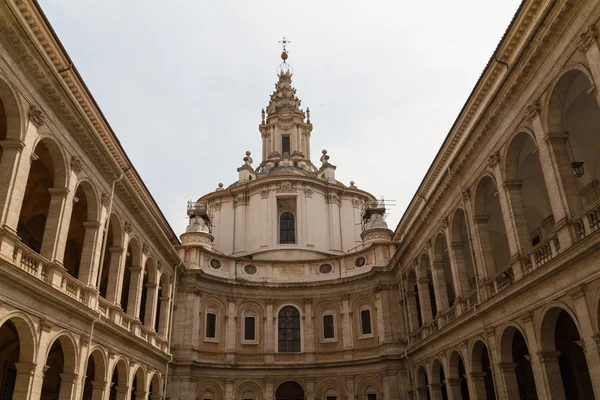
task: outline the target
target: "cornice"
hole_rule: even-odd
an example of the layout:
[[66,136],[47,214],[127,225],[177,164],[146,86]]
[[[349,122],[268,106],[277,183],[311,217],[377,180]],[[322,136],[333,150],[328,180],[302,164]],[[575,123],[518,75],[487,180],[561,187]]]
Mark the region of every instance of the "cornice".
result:
[[[142,221],[148,233],[160,243],[179,244],[178,240],[141,178],[133,166],[81,78],[72,64],[68,55],[58,40],[37,4],[29,0],[15,0],[14,3],[8,2],[12,12],[37,49],[38,53],[47,60],[48,66],[40,65],[32,56],[22,57],[26,66],[39,83],[42,90],[58,110],[57,115],[67,121],[67,125],[76,133],[75,137],[92,158],[102,169],[108,179],[113,179],[123,170],[126,180],[125,190],[127,202],[135,208],[150,214],[152,218],[145,217]],[[170,254],[171,262],[178,262],[179,258],[174,249],[168,245],[163,245],[163,250]],[[49,67],[60,87],[55,86],[45,75],[43,70]],[[3,20],[0,26],[5,29],[10,23]],[[60,88],[66,91],[69,98],[65,100]],[[20,53],[27,52],[22,43],[20,43]],[[72,109],[71,104],[76,105],[76,110]],[[125,195],[122,189],[119,194]]]

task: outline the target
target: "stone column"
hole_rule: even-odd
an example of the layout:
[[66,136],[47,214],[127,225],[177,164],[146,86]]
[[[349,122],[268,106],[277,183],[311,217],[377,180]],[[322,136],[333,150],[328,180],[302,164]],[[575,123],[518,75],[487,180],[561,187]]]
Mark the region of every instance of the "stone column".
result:
[[129,387],[125,386],[118,386],[114,389],[116,389],[116,400],[129,400]]
[[97,274],[98,263],[95,255],[99,252],[96,252],[96,246],[98,241],[100,222],[88,221],[83,223],[85,229],[85,233],[81,257],[80,267],[78,279],[87,286],[93,286],[95,283],[95,278]]
[[407,290],[406,294],[407,302],[407,309],[408,313],[410,333],[415,332],[419,330],[418,311],[419,304],[417,304],[416,292],[412,290]]
[[225,383],[225,399],[223,400],[234,400],[234,391],[233,393],[234,385],[234,379],[228,378],[226,378]]
[[351,400],[355,400],[356,398],[354,381],[354,377],[352,376],[348,376],[345,378],[347,399]]
[[[503,218],[503,221],[508,243],[511,258],[519,255],[521,249],[519,244],[521,239],[517,236],[518,234],[517,225],[515,220],[513,217],[513,212],[508,196],[508,191],[512,189],[512,182],[507,182],[508,186],[504,185],[499,163],[493,168],[496,185],[496,189],[498,193],[498,198]],[[499,271],[507,267],[508,266],[498,266]],[[505,190],[500,187],[501,184]]]
[[27,147],[25,143],[19,140],[0,140],[0,146],[2,149],[2,156],[0,159],[0,226],[5,225],[16,231],[19,216],[31,163],[31,146]]
[[269,189],[265,188],[260,191],[261,199],[261,204],[260,208],[261,212],[261,223],[260,221],[261,227],[260,231],[261,239],[261,247],[269,247],[268,234],[268,209],[269,211],[268,204],[269,200],[268,197]]
[[486,328],[485,332],[488,349],[488,354],[490,362],[490,369],[492,373],[492,382],[494,386],[494,390],[497,396],[502,397],[505,392],[505,388],[501,379],[497,379],[501,373],[499,367],[499,361],[500,357],[496,339],[495,332],[493,328]]
[[109,250],[111,254],[108,277],[106,293],[106,299],[112,304],[116,304],[120,302],[119,291],[119,284],[123,277],[124,259],[125,259],[124,255],[126,250],[122,247],[110,247]]
[[574,309],[579,325],[580,333],[583,344],[583,348],[595,396],[600,399],[600,355],[598,347],[595,340],[595,333],[586,300],[583,286],[580,286],[568,293],[574,301]]
[[272,362],[274,358],[273,356],[274,350],[275,335],[274,328],[274,316],[273,309],[274,303],[272,299],[267,301],[266,315],[265,340],[265,344],[266,362]]
[[228,361],[233,361],[236,347],[236,306],[235,299],[231,297],[228,297],[228,309],[226,319],[226,329],[225,348],[226,356]]
[[[172,298],[169,296],[160,296],[160,316],[158,328],[158,333],[161,337],[166,338],[168,337],[169,322],[171,310],[171,306]],[[156,318],[156,312],[153,317]]]
[[107,385],[107,381],[92,381],[91,384],[93,389],[92,390],[92,399],[90,400],[104,400]]
[[440,384],[432,383],[433,384],[429,384],[429,388],[431,399],[432,400],[443,400],[442,391],[442,386],[444,385]]
[[400,393],[400,392],[396,373],[389,371],[383,372],[383,388],[384,400],[399,400],[404,397]]
[[48,188],[51,198],[41,247],[41,255],[51,261],[57,260],[61,262],[65,252],[59,252],[58,250],[61,240],[62,242],[61,234],[67,199],[69,192],[69,190],[65,188]]
[[495,261],[493,257],[493,250],[489,234],[488,223],[489,219],[489,215],[478,215],[474,217],[475,228],[479,242],[482,259],[484,264],[483,271],[485,275],[481,278],[490,280],[496,276],[496,268]]
[[[376,308],[372,311],[376,313],[375,318],[376,316],[377,331],[379,343],[384,343],[386,340],[386,330],[384,318],[384,308],[382,298],[382,291],[377,291],[375,295],[376,299]],[[388,332],[388,336],[391,340],[391,332]],[[388,318],[388,322],[392,322],[389,320]]]
[[12,400],[27,400],[31,397],[33,397],[32,391],[32,387],[37,364],[26,362],[21,363],[14,363],[17,371],[16,378]]
[[426,278],[418,278],[418,288],[422,320],[423,320],[423,324],[427,324],[431,323],[433,319],[431,301],[430,302],[429,284],[429,280]]
[[330,230],[330,250],[339,251],[341,250],[341,226],[339,198],[338,199],[337,194],[329,193],[326,196],[326,201],[329,206],[329,214],[330,224],[329,222]]
[[314,399],[314,381],[312,378],[308,378],[306,381],[306,396],[305,394],[306,399]]
[[445,262],[432,262],[432,276],[435,289],[438,313],[448,309],[449,305],[447,289],[444,270]]
[[77,378],[77,374],[69,373],[61,373],[60,375],[61,381],[60,385],[59,400],[70,400],[73,398],[74,392],[75,383]]
[[550,399],[557,400],[566,400],[564,390],[558,359],[560,352],[554,351],[540,351],[538,355],[543,369],[545,373],[547,385],[546,389]]
[[267,378],[266,381],[265,396],[265,400],[274,400],[274,383],[273,379],[269,378]]
[[417,397],[416,395],[417,400],[429,400],[428,392],[429,392],[427,387],[418,387],[417,389],[416,387],[416,391]]
[[549,398],[547,386],[542,365],[539,354],[539,345],[536,338],[535,329],[531,315],[532,314],[527,314],[524,319],[523,322],[525,332],[532,370],[536,387],[537,394],[539,399]]
[[129,268],[130,272],[130,283],[129,288],[127,309],[126,311],[129,316],[135,319],[139,319],[139,315],[141,294],[143,281],[142,280],[143,277],[142,272],[142,267],[138,266],[132,266]]
[[462,400],[462,396],[460,382],[461,382],[460,378],[446,378],[447,391],[448,393],[449,400]]
[[303,331],[304,335],[304,346],[303,351],[308,354],[309,354],[308,359],[314,359],[314,335],[314,317],[312,314],[312,299],[305,299],[304,306],[305,304],[304,317],[304,327]]
[[305,187],[304,191],[305,195],[304,197],[305,205],[306,231],[307,235],[306,236],[306,243],[307,247],[314,247],[314,231],[313,224],[312,201],[312,196],[313,192],[310,187]]
[[346,355],[345,356],[347,359],[352,357],[351,351],[349,351],[353,349],[353,340],[352,323],[351,319],[352,313],[349,306],[349,296],[347,295],[342,298],[342,307],[343,329],[343,347],[345,351]]
[[[588,61],[590,71],[594,81],[597,85],[600,84],[600,52],[597,41],[597,32],[594,26],[589,26],[579,38],[578,46],[578,50],[584,53]],[[597,89],[593,92],[600,104],[600,94]]]
[[501,398],[512,399],[519,399],[519,391],[517,379],[515,370],[518,364],[516,363],[498,363],[498,369],[500,370],[500,374],[505,391],[504,396],[500,396]]
[[487,398],[484,378],[486,374],[483,372],[472,372],[469,374],[472,383],[473,393],[474,400],[486,400]]
[[158,284],[155,282],[145,284],[147,290],[146,295],[146,300],[144,320],[144,324],[148,329],[154,330],[156,323],[156,316],[158,296]]
[[147,392],[144,390],[136,390],[135,393],[135,399],[138,400],[146,400]]

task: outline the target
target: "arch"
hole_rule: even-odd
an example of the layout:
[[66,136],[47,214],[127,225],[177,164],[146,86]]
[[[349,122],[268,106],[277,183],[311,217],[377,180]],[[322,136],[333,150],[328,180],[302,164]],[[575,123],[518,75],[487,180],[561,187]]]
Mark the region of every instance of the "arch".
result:
[[[110,276],[117,277],[120,266],[124,243],[124,232],[122,220],[116,213],[111,213],[110,217],[104,222],[108,225],[105,249],[103,249],[104,253],[103,265],[101,275],[96,283],[99,287],[100,295],[105,298],[108,298],[109,290],[108,282]],[[110,291],[113,296],[115,295],[116,289],[113,284]]]
[[6,81],[4,75],[0,79],[0,140],[21,140],[24,138],[25,130],[25,121],[24,114],[17,91]]
[[0,388],[2,388],[2,396],[6,398],[26,398],[28,394],[33,372],[29,375],[17,373],[22,370],[18,365],[32,365],[36,355],[36,341],[33,326],[29,318],[20,316],[19,313],[11,313],[0,322]]
[[20,344],[19,349],[19,362],[33,363],[37,356],[37,335],[35,325],[29,316],[21,312],[15,311],[4,316],[0,321],[0,328],[9,322],[13,325]]
[[63,331],[55,335],[54,339],[50,341],[46,355],[45,362],[47,368],[44,373],[41,390],[41,398],[71,398],[75,387],[75,378],[77,371],[77,345],[71,333]]
[[508,398],[518,398],[533,399],[537,398],[536,386],[530,359],[528,347],[525,334],[519,325],[515,323],[510,323],[503,329],[500,340],[500,353],[501,371],[507,392]]
[[443,232],[439,232],[435,237],[433,251],[434,260],[433,265],[434,281],[439,304],[440,302],[438,309],[443,310],[453,306],[456,298],[456,292],[454,282],[452,267],[446,236]]
[[303,387],[298,382],[294,381],[285,381],[279,385],[276,391],[276,400],[304,400],[305,396],[305,392]]
[[448,400],[448,391],[446,385],[446,379],[445,370],[443,364],[438,358],[434,358],[432,365],[431,378],[430,392],[436,394],[433,396],[435,399]]
[[263,400],[263,390],[256,382],[247,380],[239,383],[235,391],[236,393],[236,399],[245,400]]
[[[51,137],[42,136],[34,147],[34,155],[38,158],[32,157],[32,162],[27,179],[17,227],[17,232],[23,243],[46,258],[53,260],[55,255],[55,240],[59,230],[58,226],[63,208],[58,200],[66,198],[67,176],[65,159],[61,148]],[[56,205],[51,208],[51,201],[54,195]]]
[[171,283],[169,275],[163,272],[160,276],[160,283],[158,288],[158,292],[154,327],[155,331],[164,337],[166,337],[168,333],[169,317],[168,309],[165,308],[169,305],[169,300],[172,295],[171,292]]
[[106,382],[107,378],[107,359],[104,351],[101,347],[97,346],[91,350],[91,352],[87,360],[87,364],[84,385],[83,399],[101,400],[105,387],[99,388],[97,383]]
[[567,307],[559,303],[554,303],[547,306],[542,316],[540,327],[540,345],[546,373],[548,375],[549,393],[552,398],[570,398],[570,395],[576,393],[578,398],[594,398],[592,383],[585,354],[581,345],[581,331],[573,314]]
[[450,245],[455,262],[458,288],[457,291],[463,298],[467,298],[470,294],[476,290],[476,276],[473,263],[473,255],[470,236],[468,231],[467,220],[464,209],[458,207],[453,214],[450,223]]
[[126,392],[129,390],[128,382],[129,378],[129,366],[127,360],[121,357],[114,361],[111,375],[110,386],[109,384],[110,390],[109,398],[116,398],[117,393],[121,393]]
[[345,399],[346,395],[345,384],[338,378],[331,377],[323,380],[318,383],[315,389],[316,398],[323,399],[325,400],[329,397],[334,397],[334,396],[338,399]]
[[137,282],[133,282],[133,289],[131,286],[131,275],[134,270],[142,267],[142,246],[136,237],[130,237],[125,255],[126,259],[120,286],[121,288],[120,304],[123,310],[127,312],[130,316],[135,317],[135,307],[137,292],[134,290],[137,289]]
[[277,314],[278,340],[278,352],[301,352],[302,347],[301,346],[302,342],[301,315],[297,307],[293,305],[286,305],[281,307]]
[[[96,192],[88,180],[80,181],[75,191],[75,195],[70,217],[69,226],[66,242],[63,254],[63,264],[70,275],[87,283],[92,272],[93,252],[98,228],[99,208]],[[91,227],[95,227],[92,231]]]
[[[157,296],[155,295],[154,291],[158,289],[156,286],[153,290],[148,290],[150,284],[155,285],[159,285],[156,280],[158,272],[154,260],[151,256],[146,259],[142,272],[142,279],[139,303],[139,311],[137,316],[144,325],[150,328],[154,327],[151,321],[154,311],[153,307],[156,307],[156,300],[153,298]],[[150,299],[148,296],[150,293]]]
[[505,185],[516,224],[517,236],[523,253],[543,240],[554,231],[554,220],[547,188],[534,135],[526,130],[520,129],[511,139],[507,147],[504,159]]
[[498,196],[499,196],[497,186],[495,181],[491,176],[486,174],[479,181],[476,187],[474,206],[475,217],[474,218],[478,235],[482,250],[484,261],[484,269],[488,280],[495,278],[497,274],[504,270],[509,265],[510,253],[506,229],[504,221],[503,213]]
[[142,365],[138,365],[135,369],[135,373],[133,375],[131,379],[130,385],[131,389],[131,398],[134,399],[140,398],[143,399],[146,394],[146,374],[145,369]]
[[474,380],[473,384],[475,392],[477,398],[496,399],[496,397],[491,360],[487,346],[481,338],[478,338],[473,342],[471,354],[471,372],[477,374],[483,374],[483,379]]
[[209,380],[203,381],[198,386],[196,393],[196,398],[199,400],[220,400],[224,399],[224,389],[222,385],[218,382],[213,380]]
[[407,283],[407,288],[406,292],[407,296],[407,302],[409,317],[409,324],[411,332],[416,332],[423,324],[423,320],[421,312],[420,303],[419,293],[416,273],[414,268],[412,268],[408,271],[406,279]]
[[430,258],[428,254],[424,252],[419,259],[418,268],[418,286],[420,305],[423,324],[427,324],[433,321],[438,312],[437,301],[433,281]]
[[382,398],[383,392],[383,386],[381,381],[379,377],[372,375],[367,375],[362,377],[356,385],[356,393],[359,399],[366,399],[367,396],[365,395],[369,390],[371,388],[376,390],[377,398]]
[[448,368],[448,382],[450,389],[453,393],[453,398],[456,400],[469,400],[470,398],[465,366],[461,352],[457,349],[453,349],[450,354]]
[[148,400],[159,400],[162,393],[160,374],[157,371],[153,371],[150,375],[148,391]]
[[[546,125],[550,135],[562,137],[563,140],[552,140],[551,149],[555,157],[562,186],[571,212],[573,216],[600,199],[599,179],[600,175],[600,139],[596,133],[600,127],[600,108],[593,91],[588,90],[596,86],[591,73],[587,68],[581,64],[574,63],[566,66],[558,77],[550,92],[547,108]],[[583,162],[583,174],[575,176],[572,162]]]

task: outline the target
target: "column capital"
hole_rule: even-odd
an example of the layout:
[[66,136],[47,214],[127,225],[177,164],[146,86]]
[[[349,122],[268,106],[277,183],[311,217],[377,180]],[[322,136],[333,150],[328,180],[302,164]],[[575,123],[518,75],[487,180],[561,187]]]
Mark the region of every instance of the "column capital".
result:
[[141,273],[142,269],[142,267],[140,266],[131,266],[130,268],[129,266],[130,273],[134,274],[135,273]]
[[447,384],[451,387],[456,387],[460,386],[461,380],[460,378],[446,378],[446,380]]
[[478,225],[479,224],[485,224],[489,221],[490,217],[489,215],[475,215],[473,218],[473,222]]
[[66,198],[66,197],[70,191],[69,190],[68,188],[49,188],[47,189],[51,196],[52,197],[62,198]]
[[574,288],[568,291],[567,294],[572,297],[573,300],[577,300],[583,297],[585,297],[585,294],[584,285],[579,285]]
[[91,381],[91,386],[92,384],[93,389],[104,389],[106,386],[107,385],[107,381]]
[[538,351],[537,353],[540,359],[540,361],[544,363],[549,362],[556,362],[561,353],[560,351]]
[[126,250],[122,247],[116,246],[112,247],[110,247],[108,248],[112,255],[113,254],[118,253],[122,253]]
[[482,380],[483,380],[486,375],[486,373],[484,372],[471,372],[469,375],[473,381]]
[[504,363],[499,363],[497,364],[499,368],[502,372],[511,372],[515,370],[518,364],[516,363],[511,363],[508,362]]
[[596,30],[594,26],[589,26],[580,36],[577,45],[577,49],[581,52],[585,53],[596,43],[596,39],[598,35]]
[[27,374],[34,375],[37,364],[36,363],[26,362],[18,362],[20,363],[15,363],[15,366],[18,372],[18,374]]
[[503,187],[508,191],[516,190],[520,190],[522,186],[523,182],[522,180],[508,180],[503,183]]
[[100,222],[96,221],[85,221],[81,224],[87,229],[98,229],[100,226]]
[[60,373],[61,382],[66,382],[71,383],[77,380],[78,374],[74,373]]
[[23,141],[19,140],[0,140],[0,147],[4,150],[11,149],[15,149],[20,152],[26,145]]

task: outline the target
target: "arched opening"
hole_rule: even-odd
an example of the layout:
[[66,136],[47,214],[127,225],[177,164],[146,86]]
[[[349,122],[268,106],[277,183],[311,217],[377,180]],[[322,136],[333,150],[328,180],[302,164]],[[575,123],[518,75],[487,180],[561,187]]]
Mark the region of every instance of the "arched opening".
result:
[[142,283],[140,299],[140,307],[138,317],[141,323],[145,325],[147,321],[146,319],[146,315],[148,296],[148,287],[150,282],[149,278],[150,274],[149,269],[153,267],[153,263],[151,259],[148,259],[144,268],[142,272],[143,276]]
[[409,320],[409,324],[411,332],[417,331],[423,324],[422,316],[420,306],[419,294],[418,290],[417,279],[415,271],[411,269],[408,273],[407,278],[407,297]]
[[285,306],[278,312],[278,352],[301,352],[301,339],[300,314],[297,308],[293,306]]
[[280,385],[277,389],[276,394],[276,400],[304,400],[305,396],[304,395],[304,391],[301,385],[294,381],[286,381]]
[[429,383],[427,375],[425,368],[421,366],[418,371],[417,378],[418,379],[417,386],[417,400],[430,400]]
[[[135,315],[130,308],[134,306],[136,293],[131,291],[131,278],[133,269],[139,269],[141,265],[141,251],[139,243],[136,239],[130,239],[125,256],[126,257],[121,286],[120,304],[122,309],[132,316],[136,316]],[[133,289],[136,290],[136,284],[134,284]]]
[[424,325],[430,323],[437,314],[438,310],[437,309],[435,293],[429,256],[424,253],[421,257],[419,265],[419,271],[418,286],[419,298],[421,305],[421,312]]
[[[62,192],[54,189],[64,188],[66,183],[62,154],[54,142],[44,139],[37,144],[32,161],[27,181],[17,229],[19,236],[24,244],[36,252],[47,258],[52,258],[54,249],[54,239],[57,233],[59,215],[62,211],[59,200],[66,195]],[[55,206],[51,208],[51,200],[54,195],[57,200]],[[50,224],[45,223],[51,216],[54,222]]]
[[465,214],[463,209],[456,210],[452,219],[452,241],[451,246],[454,256],[461,296],[466,299],[470,294],[476,290],[476,278],[474,270],[471,243],[466,222]]
[[461,355],[455,350],[450,356],[448,386],[453,395],[454,400],[470,400],[468,385],[465,368]]
[[485,176],[478,184],[475,197],[475,221],[483,254],[487,279],[492,279],[509,265],[510,253],[505,226],[503,218],[503,213],[498,196],[498,190],[494,181],[489,176]]
[[551,398],[564,396],[569,399],[583,399],[594,398],[593,388],[585,355],[582,346],[580,333],[573,319],[567,311],[557,307],[548,311],[543,318],[541,336],[542,356],[548,378]]
[[[152,377],[149,389],[148,398],[148,400],[159,400],[160,398],[160,380],[158,374],[155,373]],[[213,398],[213,400],[217,400],[215,399]]]
[[492,372],[489,354],[487,347],[483,342],[477,341],[473,347],[472,362],[472,379],[476,394],[475,398],[479,398],[491,400],[496,399],[493,372]]
[[437,400],[448,400],[448,392],[446,386],[446,379],[443,366],[441,365],[440,361],[436,359],[432,365],[432,383],[430,387],[431,392],[435,394],[433,397]]
[[168,319],[169,317],[168,310],[169,304],[170,286],[169,277],[167,274],[163,273],[160,278],[160,284],[158,288],[158,297],[156,309],[155,326],[155,331],[159,333],[161,336],[166,337],[169,323]]
[[453,280],[453,276],[446,238],[444,234],[440,233],[435,237],[434,248],[434,256],[433,271],[437,279],[437,290],[441,308],[443,310],[454,305],[456,294]]
[[74,277],[81,279],[84,278],[80,274],[80,267],[84,264],[86,279],[89,274],[92,260],[92,253],[97,230],[97,206],[94,191],[90,184],[86,182],[82,182],[78,187],[75,194],[65,249],[63,263],[69,274]]
[[41,391],[41,398],[45,400],[56,400],[61,399],[72,398],[75,381],[75,349],[72,341],[63,335],[54,341],[47,356],[46,365]]
[[531,399],[537,399],[536,387],[527,344],[523,335],[519,330],[513,327],[508,327],[503,333],[501,341],[501,368],[507,392],[508,398]]
[[280,214],[279,223],[280,232],[279,235],[280,240],[279,244],[295,244],[295,220],[294,215],[290,212],[287,211]]
[[103,395],[106,384],[105,370],[106,366],[100,350],[94,350],[88,358],[88,360],[84,385],[83,399],[99,400],[103,400]]
[[115,214],[111,214],[108,229],[106,241],[106,245],[104,249],[104,256],[102,269],[99,286],[100,295],[106,299],[108,295],[108,283],[111,272],[116,275],[120,263],[122,252],[123,239],[120,222],[118,218]]
[[113,370],[110,386],[109,400],[117,400],[117,398],[124,398],[124,396],[129,390],[127,379],[127,368],[124,361],[122,359],[118,361]]
[[138,367],[132,381],[131,388],[131,400],[145,400],[146,396],[146,384],[144,370],[140,367]]
[[[557,162],[560,176],[563,186],[572,213],[574,216],[600,199],[600,188],[598,182],[600,174],[600,137],[596,134],[600,129],[600,110],[597,100],[594,95],[593,85],[584,72],[578,69],[573,69],[564,74],[560,79],[553,90],[550,100],[548,111],[548,129],[551,137],[557,134],[565,134],[551,141],[551,146]],[[583,167],[581,176],[576,176],[572,162],[583,162]]]
[[550,201],[536,145],[531,136],[525,133],[519,133],[513,138],[508,149],[506,160],[506,185],[508,195],[517,226],[517,235],[523,252],[548,237],[554,231],[554,218],[552,214]]
[[[19,318],[14,318],[3,323],[0,327],[0,395],[2,399],[23,398],[28,397],[28,389],[30,380],[32,375],[23,374],[18,374],[19,369],[19,365],[28,365],[18,363],[32,363],[34,358],[34,341],[32,332],[27,323],[23,320]],[[21,372],[34,372],[24,370]]]

